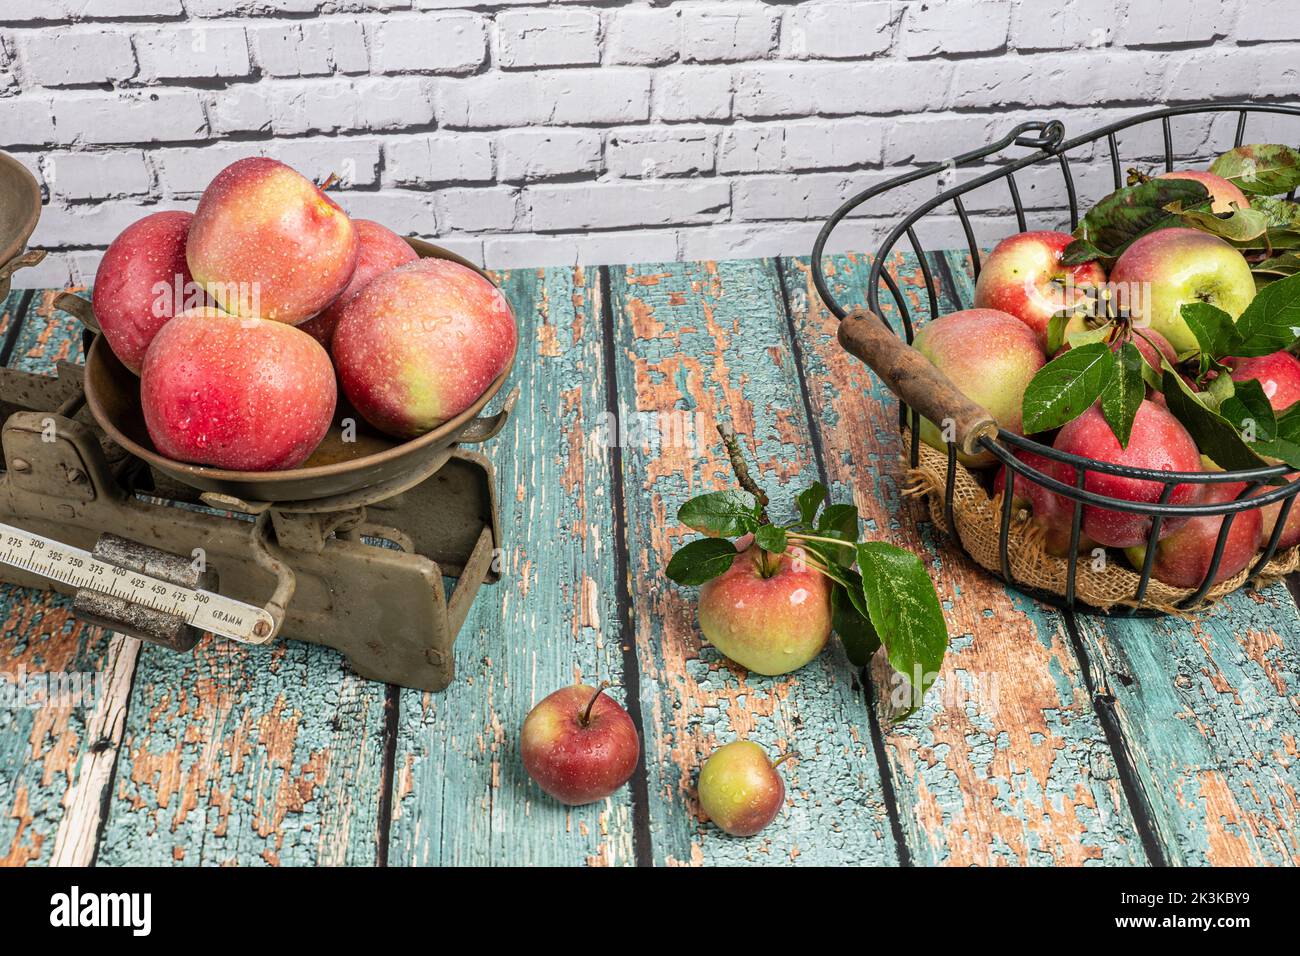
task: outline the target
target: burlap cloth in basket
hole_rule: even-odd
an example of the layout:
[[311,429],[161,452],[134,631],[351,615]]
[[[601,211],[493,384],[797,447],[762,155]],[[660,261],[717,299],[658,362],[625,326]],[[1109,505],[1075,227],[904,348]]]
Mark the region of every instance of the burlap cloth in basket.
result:
[[[954,486],[953,516],[962,545],[978,564],[1000,575],[999,537],[1001,517],[1001,495],[992,498],[970,470],[957,462]],[[1008,543],[1009,564],[1018,585],[1065,596],[1068,559],[1047,554],[1040,533],[1024,511],[1013,511]],[[1076,573],[1076,600],[1106,611],[1117,605],[1132,606],[1141,576],[1129,566],[1126,557],[1108,550],[1103,570],[1095,570],[1090,551],[1079,555]],[[943,498],[948,464],[946,455],[921,442],[918,466],[908,470],[907,495],[926,495],[932,522],[949,534]],[[1141,606],[1183,615],[1187,613],[1175,606],[1196,591],[1172,587],[1152,578]],[[1278,579],[1300,567],[1300,546],[1276,553],[1258,576],[1261,583]],[[1249,568],[1211,588],[1196,609],[1204,608],[1245,584],[1250,577]],[[910,436],[904,436],[904,447],[910,447]]]

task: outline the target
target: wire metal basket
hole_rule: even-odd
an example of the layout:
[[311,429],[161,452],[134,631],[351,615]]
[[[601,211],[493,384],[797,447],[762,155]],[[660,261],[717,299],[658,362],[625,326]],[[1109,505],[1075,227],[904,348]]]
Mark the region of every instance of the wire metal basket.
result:
[[[1094,144],[1106,143],[1115,190],[1124,186],[1117,133],[1151,124],[1159,124],[1166,172],[1174,169],[1173,123],[1177,118],[1200,114],[1236,115],[1234,147],[1244,144],[1249,116],[1264,113],[1300,117],[1300,107],[1280,104],[1214,103],[1162,108],[1130,117],[1067,140],[1064,125],[1057,120],[1021,123],[1001,139],[943,162],[932,163],[865,190],[846,200],[823,225],[812,251],[812,271],[815,288],[828,309],[840,320],[838,338],[845,349],[866,363],[900,399],[900,428],[910,435],[909,458],[913,469],[919,464],[921,418],[951,422],[954,440],[947,442],[947,470],[942,514],[953,539],[965,550],[953,514],[959,452],[969,456],[986,450],[1000,463],[1005,489],[1012,490],[1015,479],[1036,483],[1074,502],[1064,587],[1058,592],[1028,586],[1013,575],[1009,548],[1013,518],[1013,493],[1002,493],[996,567],[991,567],[1007,584],[1055,606],[1111,613],[1077,599],[1079,549],[1085,504],[1151,518],[1144,563],[1132,594],[1116,607],[1129,614],[1159,613],[1169,609],[1152,606],[1147,599],[1162,522],[1169,519],[1224,515],[1209,567],[1199,587],[1177,605],[1180,610],[1201,605],[1215,582],[1234,518],[1243,512],[1282,502],[1272,533],[1249,572],[1253,580],[1273,559],[1300,486],[1300,481],[1284,481],[1295,469],[1283,464],[1226,472],[1170,472],[1120,465],[1067,453],[999,427],[988,411],[966,398],[948,379],[911,347],[915,331],[906,298],[886,265],[904,238],[916,257],[926,287],[929,320],[939,317],[939,291],[916,228],[929,214],[957,214],[977,279],[981,266],[980,248],[963,197],[982,187],[1004,180],[1014,211],[1017,231],[1026,231],[1028,221],[1015,174],[1030,167],[1056,165],[1064,183],[1072,231],[1080,219],[1073,163]],[[1031,152],[927,198],[893,226],[879,246],[868,271],[867,309],[846,310],[831,293],[824,269],[825,246],[837,227],[854,211],[875,197],[953,169],[971,165],[1015,145]],[[1164,487],[1156,503],[1112,498],[1084,487],[1089,472],[1160,483]],[[1176,487],[1183,484],[1222,484],[1244,482],[1246,488],[1232,501],[1180,504],[1168,501]],[[1072,485],[1058,480],[1024,462],[1015,452],[1031,452],[1069,467],[1075,476]],[[881,292],[888,292],[901,322],[901,331],[882,317]]]

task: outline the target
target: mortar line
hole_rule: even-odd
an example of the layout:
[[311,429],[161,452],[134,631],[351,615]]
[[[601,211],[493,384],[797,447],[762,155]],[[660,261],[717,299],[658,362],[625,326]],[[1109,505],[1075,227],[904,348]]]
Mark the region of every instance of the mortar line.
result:
[[615,339],[616,328],[611,290],[611,275],[609,266],[599,266],[598,271],[600,287],[602,346],[606,378],[606,409],[616,424],[608,461],[610,471],[614,561],[619,642],[622,653],[622,676],[627,710],[642,739],[635,772],[630,782],[633,818],[633,855],[637,867],[653,866],[652,836],[649,819],[648,773],[646,763],[646,734],[640,696],[640,678],[630,581],[630,556],[628,548],[625,489],[622,450],[618,440],[620,415]]

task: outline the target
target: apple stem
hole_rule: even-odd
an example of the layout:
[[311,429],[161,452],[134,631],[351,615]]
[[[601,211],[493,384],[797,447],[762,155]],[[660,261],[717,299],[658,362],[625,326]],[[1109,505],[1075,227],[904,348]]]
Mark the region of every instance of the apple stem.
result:
[[586,727],[589,723],[592,710],[596,701],[606,689],[610,686],[608,681],[603,681],[597,689],[587,706],[580,720],[582,726]]
[[800,756],[799,752],[795,751],[788,751],[772,763],[772,769],[775,769],[783,763],[792,758],[799,758]]
[[728,422],[722,422],[716,426],[726,448],[733,471],[740,487],[752,494],[758,502],[761,511],[760,520],[761,524],[771,524],[765,508],[769,502],[769,498],[752,477],[737,435],[732,425]]
[[322,192],[327,190],[337,182],[338,178],[335,173],[331,173],[320,187],[319,187]]

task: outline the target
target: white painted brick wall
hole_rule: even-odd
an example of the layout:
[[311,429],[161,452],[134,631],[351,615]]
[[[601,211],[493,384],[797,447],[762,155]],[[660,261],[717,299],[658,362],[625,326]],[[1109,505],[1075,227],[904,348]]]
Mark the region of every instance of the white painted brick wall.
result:
[[[857,190],[988,141],[1022,120],[1057,117],[1076,133],[1152,104],[1255,97],[1295,102],[1300,94],[1300,2],[1293,0],[564,0],[0,0],[0,144],[37,173],[49,202],[34,242],[53,251],[45,266],[18,274],[25,285],[84,280],[116,232],[149,210],[193,207],[206,182],[227,163],[252,153],[276,156],[318,180],[337,173],[339,198],[354,214],[428,237],[493,266],[807,253],[824,215]],[[869,248],[897,215],[935,193],[930,181],[879,198],[846,223],[838,246]],[[1060,225],[1066,196],[1058,170],[1025,171],[1018,181],[1032,224]],[[1178,122],[1174,146],[1190,162],[1232,138],[1235,118]],[[1007,198],[1001,188],[969,200],[977,236],[995,238],[1007,229]],[[1111,187],[1108,156],[1084,148],[1075,167],[1082,200],[1095,199]],[[1158,158],[1164,146],[1158,127],[1121,136],[1125,164]],[[959,221],[944,210],[918,229],[927,244],[954,244],[961,236]],[[1300,139],[1300,124],[1253,119],[1247,137]]]

